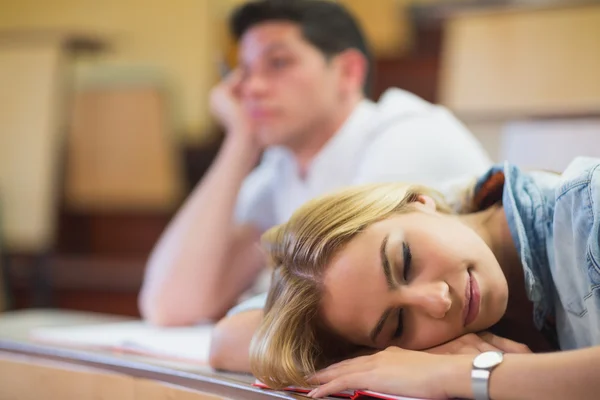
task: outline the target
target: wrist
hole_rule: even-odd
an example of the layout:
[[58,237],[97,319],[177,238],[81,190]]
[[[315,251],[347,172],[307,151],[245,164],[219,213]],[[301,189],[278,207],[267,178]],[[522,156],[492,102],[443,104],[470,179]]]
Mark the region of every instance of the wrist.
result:
[[445,372],[442,378],[442,386],[449,398],[472,398],[473,394],[471,384],[471,374],[474,356],[472,355],[443,355],[446,359],[446,367]]
[[262,150],[249,135],[248,132],[230,131],[226,135],[222,150],[229,157],[244,164],[247,168],[252,169],[257,162]]

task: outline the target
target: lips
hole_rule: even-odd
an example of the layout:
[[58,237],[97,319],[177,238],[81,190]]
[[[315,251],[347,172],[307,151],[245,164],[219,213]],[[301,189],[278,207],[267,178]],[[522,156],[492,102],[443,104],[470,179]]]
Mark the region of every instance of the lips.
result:
[[272,118],[275,114],[273,110],[261,109],[252,109],[249,111],[249,115],[254,119],[259,120]]
[[465,292],[465,306],[463,310],[463,319],[465,327],[472,323],[477,317],[479,313],[480,305],[480,299],[481,297],[477,280],[475,278],[468,270],[468,278],[466,287]]

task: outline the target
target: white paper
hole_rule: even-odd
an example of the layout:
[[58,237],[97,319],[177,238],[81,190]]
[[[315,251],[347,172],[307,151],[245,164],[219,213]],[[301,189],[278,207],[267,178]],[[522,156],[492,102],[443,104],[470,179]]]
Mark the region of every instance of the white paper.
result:
[[142,321],[132,321],[117,323],[69,327],[60,327],[38,328],[30,331],[30,338],[37,341],[72,347],[109,350],[121,350],[159,357],[204,364],[208,362],[212,325],[201,325],[190,327],[170,327],[166,328],[153,326]]

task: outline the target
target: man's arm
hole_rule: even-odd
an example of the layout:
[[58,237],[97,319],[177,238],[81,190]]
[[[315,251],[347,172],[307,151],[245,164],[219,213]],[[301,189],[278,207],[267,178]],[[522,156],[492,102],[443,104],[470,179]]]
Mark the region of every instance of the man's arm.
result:
[[209,363],[214,369],[226,370],[240,372],[250,372],[249,354],[250,342],[263,317],[263,310],[250,310],[222,319],[216,326],[212,336]]
[[253,137],[252,129],[234,95],[240,79],[234,75],[215,89],[211,95],[213,111],[225,125],[227,135],[222,148],[206,176],[179,211],[160,238],[149,259],[139,300],[141,313],[148,320],[159,325],[189,325],[204,319],[219,319],[251,283],[262,267],[262,258],[257,244],[258,231],[250,226],[234,227],[233,213],[238,193],[244,180],[255,164],[261,149]]

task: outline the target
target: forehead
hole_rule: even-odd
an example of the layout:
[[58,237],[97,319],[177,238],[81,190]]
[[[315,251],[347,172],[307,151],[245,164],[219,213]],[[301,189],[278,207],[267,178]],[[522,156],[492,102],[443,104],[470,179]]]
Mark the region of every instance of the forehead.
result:
[[308,46],[310,45],[304,38],[300,26],[294,22],[282,21],[267,21],[269,22],[260,23],[250,28],[242,37],[240,41],[240,56],[247,57],[254,55],[259,55],[264,52],[276,48],[288,48]]
[[324,276],[324,293],[322,303],[322,313],[326,324],[339,334],[355,342],[363,342],[368,339],[369,333],[385,309],[385,295],[388,290],[387,283],[381,267],[380,249],[382,241],[389,230],[392,220],[384,220],[370,226],[363,232],[352,239],[331,261]]
[[371,264],[379,261],[379,248],[386,230],[386,224],[384,220],[371,225],[351,239],[331,260],[324,276],[326,282],[341,279],[349,279],[358,276],[358,277],[370,275],[372,268],[367,268],[366,262]]

